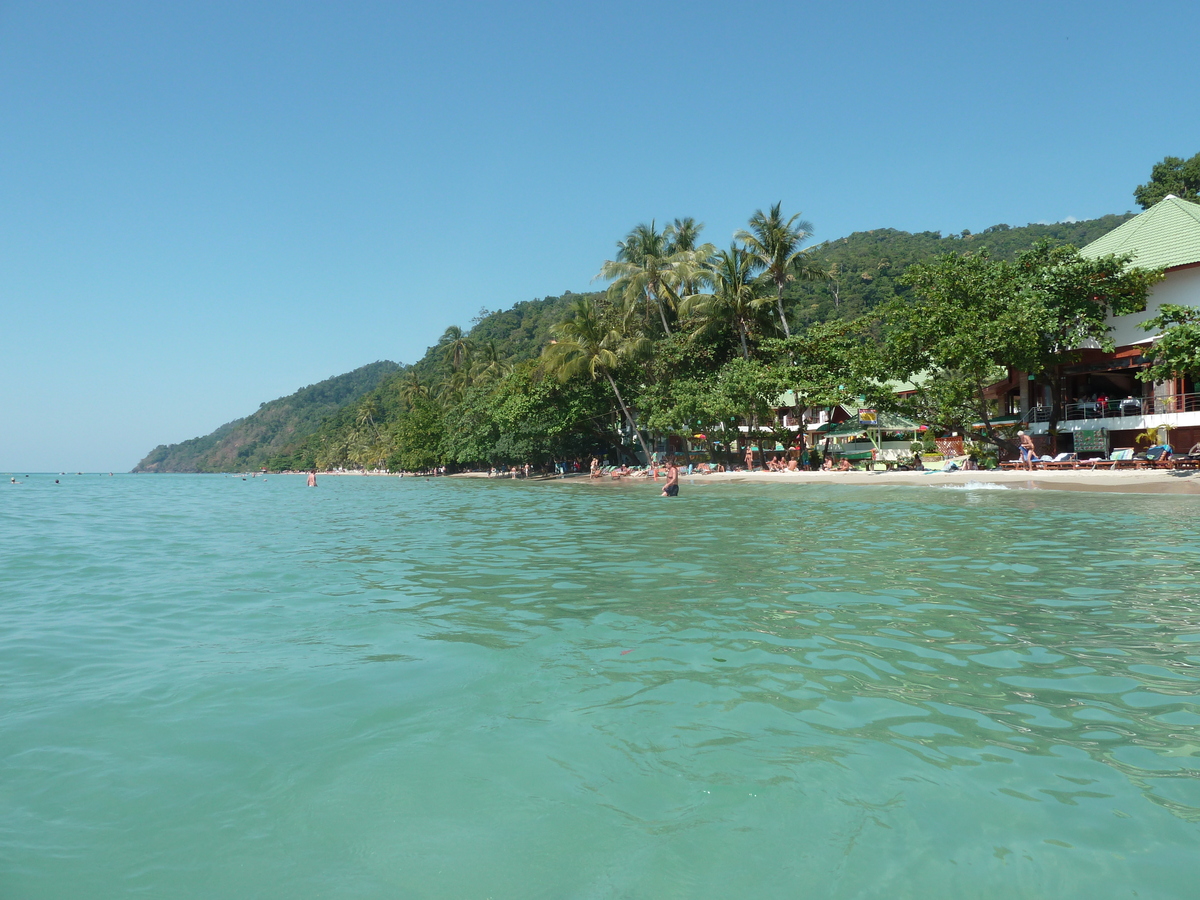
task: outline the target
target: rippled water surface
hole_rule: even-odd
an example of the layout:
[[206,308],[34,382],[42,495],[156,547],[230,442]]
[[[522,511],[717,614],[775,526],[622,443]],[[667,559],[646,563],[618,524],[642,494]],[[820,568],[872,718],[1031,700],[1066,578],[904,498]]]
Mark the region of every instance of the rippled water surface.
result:
[[1195,498],[899,487],[685,485],[679,500],[660,500],[652,486],[325,477],[314,491],[297,478],[35,476],[24,484],[0,486],[0,898],[217,897],[360,898],[1194,898],[1200,879],[1200,505]]

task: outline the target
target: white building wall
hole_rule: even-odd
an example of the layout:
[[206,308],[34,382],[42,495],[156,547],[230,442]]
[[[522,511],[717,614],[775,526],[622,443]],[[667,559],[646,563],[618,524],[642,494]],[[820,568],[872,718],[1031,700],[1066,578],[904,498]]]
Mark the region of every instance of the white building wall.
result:
[[1112,335],[1116,346],[1120,347],[1134,344],[1155,336],[1137,326],[1157,315],[1160,306],[1166,304],[1188,306],[1200,308],[1200,266],[1168,272],[1165,279],[1153,288],[1148,298],[1146,311],[1119,317],[1109,317],[1108,324],[1113,328]]

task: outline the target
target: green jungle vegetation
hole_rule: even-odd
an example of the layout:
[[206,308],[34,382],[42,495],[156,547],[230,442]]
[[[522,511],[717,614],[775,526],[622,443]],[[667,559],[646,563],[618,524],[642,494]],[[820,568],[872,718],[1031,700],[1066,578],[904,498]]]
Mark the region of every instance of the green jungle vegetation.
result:
[[[634,227],[598,271],[608,290],[525,301],[503,311],[482,310],[469,329],[451,326],[417,363],[390,369],[371,385],[365,377],[337,403],[287,419],[291,431],[258,419],[271,405],[204,438],[153,450],[138,471],[227,471],[265,466],[273,470],[348,468],[424,471],[444,465],[450,470],[600,457],[615,461],[690,439],[716,460],[731,451],[723,437],[738,425],[773,427],[784,395],[800,409],[863,402],[909,415],[938,428],[961,430],[991,413],[982,389],[1009,365],[1037,375],[1055,364],[1063,351],[1090,336],[1104,346],[1106,313],[1139,305],[1158,274],[1124,269],[1126,259],[1085,260],[1075,251],[1133,215],[1051,225],[995,226],[977,234],[873,230],[805,248],[813,226],[776,206],[756,212],[726,250],[700,241],[703,225],[689,218]],[[900,400],[886,385],[921,373],[918,393]],[[1008,436],[988,424],[983,438],[1000,447]],[[770,445],[791,435],[763,433]]]
[[251,415],[223,425],[210,434],[175,444],[157,446],[135,467],[134,472],[228,472],[257,468],[289,446],[308,437],[334,412],[376,388],[400,370],[400,365],[389,361],[379,361],[300,389],[291,395],[261,404],[259,409]]
[[1135,199],[1143,209],[1147,209],[1170,194],[1187,201],[1200,202],[1200,152],[1189,159],[1169,156],[1153,166],[1150,181],[1137,187],[1134,192]]

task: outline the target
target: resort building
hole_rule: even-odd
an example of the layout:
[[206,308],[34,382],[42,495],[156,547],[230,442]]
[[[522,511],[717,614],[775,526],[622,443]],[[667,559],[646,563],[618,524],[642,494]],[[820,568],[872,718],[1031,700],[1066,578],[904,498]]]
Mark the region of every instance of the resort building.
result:
[[[1076,358],[1058,368],[1053,377],[1059,377],[1065,405],[1058,427],[1059,438],[1071,434],[1076,444],[1061,449],[1102,451],[1135,446],[1135,436],[1149,429],[1168,426],[1172,445],[1185,450],[1200,439],[1200,387],[1192,376],[1159,383],[1143,383],[1136,375],[1148,365],[1141,352],[1158,337],[1137,326],[1155,316],[1163,303],[1200,308],[1200,205],[1170,196],[1083,248],[1082,254],[1092,257],[1131,252],[1133,265],[1165,269],[1165,278],[1153,288],[1143,312],[1109,318],[1116,347],[1110,354],[1094,347],[1082,349]],[[989,390],[1011,421],[1025,421],[1032,436],[1047,434],[1051,409],[1049,386],[1016,372]]]

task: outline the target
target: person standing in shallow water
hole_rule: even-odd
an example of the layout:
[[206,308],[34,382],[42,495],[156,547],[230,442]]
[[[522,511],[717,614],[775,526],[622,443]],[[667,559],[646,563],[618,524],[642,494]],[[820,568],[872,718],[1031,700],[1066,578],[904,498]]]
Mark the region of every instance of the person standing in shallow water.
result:
[[666,464],[667,470],[667,479],[662,491],[661,497],[674,497],[678,496],[679,484],[679,469],[674,457],[669,457]]
[[307,484],[308,487],[317,487],[316,471],[312,470],[308,475]]

